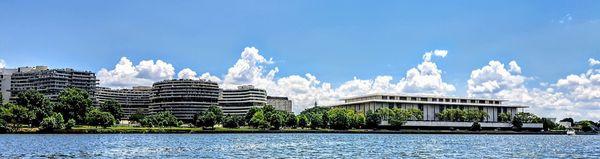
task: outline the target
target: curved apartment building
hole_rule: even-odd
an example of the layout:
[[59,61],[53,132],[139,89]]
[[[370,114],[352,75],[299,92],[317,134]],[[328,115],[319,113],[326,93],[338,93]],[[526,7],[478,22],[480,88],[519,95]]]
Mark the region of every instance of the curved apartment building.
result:
[[124,118],[127,119],[132,115],[137,113],[144,114],[149,114],[150,96],[152,92],[152,87],[142,86],[138,86],[131,89],[113,89],[102,87],[97,87],[96,97],[99,103],[101,103],[110,100],[114,100],[120,104],[122,109],[124,113]]
[[254,86],[250,85],[246,85],[244,86],[238,86],[238,89],[232,89],[226,90],[228,89],[222,91],[221,99],[219,100],[219,104],[222,109],[224,114],[238,115],[242,115],[247,113],[252,107],[261,107],[267,104],[267,92],[263,89],[254,88]]
[[171,111],[179,120],[190,121],[192,120],[194,115],[201,111],[206,110],[209,106],[218,105],[218,102],[220,90],[217,83],[205,80],[199,80],[180,79],[176,80],[167,80],[154,83],[152,87],[151,103],[149,109],[150,113],[153,113],[163,111]]

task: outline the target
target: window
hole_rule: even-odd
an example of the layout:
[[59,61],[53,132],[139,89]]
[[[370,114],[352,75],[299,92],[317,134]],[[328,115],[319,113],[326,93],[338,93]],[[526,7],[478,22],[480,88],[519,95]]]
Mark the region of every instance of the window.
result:
[[474,100],[470,100],[470,103],[476,103],[476,101]]
[[406,100],[408,98],[404,97],[400,97],[400,100]]
[[481,104],[485,104],[485,100],[479,100],[480,105]]
[[500,102],[499,101],[495,101],[495,104],[500,104]]
[[433,102],[437,102],[437,98],[433,98],[432,100]]
[[503,112],[507,113],[507,111],[508,113],[507,108],[503,108]]
[[427,98],[420,98],[421,101],[427,101]]
[[501,112],[502,114],[501,108],[499,106],[497,109],[497,113],[499,116]]
[[417,101],[417,98],[415,97],[411,97],[412,102],[413,101]]
[[423,111],[423,105],[421,104],[419,104],[418,107],[419,110]]
[[463,103],[467,103],[467,100],[463,99],[461,99],[460,102]]
[[452,102],[457,102],[457,100],[456,99],[452,99]]

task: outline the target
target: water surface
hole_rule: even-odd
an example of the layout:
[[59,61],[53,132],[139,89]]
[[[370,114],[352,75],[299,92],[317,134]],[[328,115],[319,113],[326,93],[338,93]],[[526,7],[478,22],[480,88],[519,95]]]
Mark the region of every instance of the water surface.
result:
[[550,158],[600,158],[600,135],[591,136],[539,135],[433,135],[389,134],[1,134],[0,139],[0,158],[44,158],[48,157],[59,158],[175,158],[401,158]]

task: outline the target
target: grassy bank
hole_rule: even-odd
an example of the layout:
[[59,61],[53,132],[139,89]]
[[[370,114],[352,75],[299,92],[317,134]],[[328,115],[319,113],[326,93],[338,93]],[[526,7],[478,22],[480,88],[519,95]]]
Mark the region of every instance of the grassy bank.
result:
[[535,134],[544,135],[549,134],[560,135],[566,133],[563,131],[541,132],[519,131],[521,132],[513,131],[478,131],[456,130],[414,130],[410,129],[400,130],[383,130],[361,129],[342,130],[322,129],[291,129],[271,130],[257,129],[248,127],[236,128],[230,128],[216,127],[211,130],[205,130],[201,128],[191,127],[166,127],[162,128],[152,127],[117,126],[115,126],[106,128],[87,126],[79,126],[69,130],[56,130],[52,132],[41,132],[35,129],[23,129],[17,133],[31,134],[36,133],[74,134],[197,134],[242,133],[344,133],[367,134],[528,134],[537,135]]

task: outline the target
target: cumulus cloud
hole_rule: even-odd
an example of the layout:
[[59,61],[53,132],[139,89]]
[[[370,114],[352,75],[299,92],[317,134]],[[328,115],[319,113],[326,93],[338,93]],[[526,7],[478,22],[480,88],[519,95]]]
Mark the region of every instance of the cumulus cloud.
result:
[[178,78],[181,79],[195,79],[193,80],[202,79],[207,80],[219,83],[221,82],[221,79],[215,76],[213,76],[209,73],[207,72],[198,77],[196,72],[192,70],[189,68],[183,68],[178,74]]
[[527,77],[520,75],[521,69],[515,61],[510,61],[508,71],[501,62],[495,61],[490,61],[487,66],[472,71],[470,80],[468,80],[468,88],[467,92],[469,96],[478,97],[486,97],[510,99],[509,103],[514,104],[530,106],[529,111],[547,117],[555,117],[559,118],[572,117],[579,119],[589,119],[596,120],[600,119],[600,70],[596,69],[590,69],[584,73],[577,75],[569,75],[556,81],[556,83],[551,83],[541,82],[539,88],[527,88],[524,83]]
[[97,73],[97,77],[100,81],[100,86],[110,87],[115,88],[125,88],[134,86],[145,85],[152,85],[152,83],[158,81],[172,78],[174,74],[174,68],[172,65],[161,60],[153,61],[155,60],[145,60],[141,61],[136,65],[134,67],[133,62],[126,57],[122,57],[116,65],[114,69],[110,70],[103,68]]
[[280,71],[278,67],[268,67],[275,63],[270,59],[268,60],[259,53],[259,50],[253,47],[247,47],[241,54],[240,59],[230,68],[224,78],[222,87],[227,88],[233,88],[238,85],[252,84],[259,88],[265,88],[270,95],[281,96],[286,96],[293,100],[294,104],[294,111],[298,112],[304,109],[313,106],[315,101],[322,105],[327,105],[339,102],[339,98],[374,93],[415,93],[438,94],[444,94],[455,91],[455,87],[453,85],[443,82],[441,76],[442,72],[432,60],[432,56],[440,57],[444,57],[448,54],[446,50],[435,50],[430,52],[426,52],[423,56],[423,62],[416,67],[409,70],[403,78],[396,82],[393,81],[393,77],[385,75],[375,77],[374,79],[360,79],[356,77],[334,89],[330,83],[319,81],[317,77],[309,73],[303,76],[299,75],[293,75],[285,77],[276,78],[276,74]]
[[6,66],[6,64],[4,60],[2,59],[0,59],[0,68],[5,68]]
[[589,57],[588,62],[590,66],[600,65],[600,61],[593,58],[590,58]]

